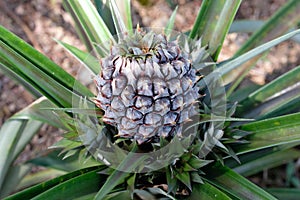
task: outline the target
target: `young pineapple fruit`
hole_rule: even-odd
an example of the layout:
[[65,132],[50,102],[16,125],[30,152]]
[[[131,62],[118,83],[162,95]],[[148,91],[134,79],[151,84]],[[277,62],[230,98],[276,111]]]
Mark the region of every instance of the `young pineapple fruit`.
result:
[[191,120],[191,117],[197,114],[199,94],[199,88],[196,83],[202,78],[196,75],[196,70],[193,66],[192,55],[182,49],[178,43],[179,40],[169,41],[165,35],[152,32],[147,33],[138,28],[133,35],[125,35],[119,43],[111,47],[110,54],[101,60],[101,73],[94,79],[99,92],[95,100],[96,105],[105,111],[103,121],[117,127],[118,131],[118,136],[135,140],[140,144],[147,142],[152,141],[161,137],[170,138],[176,135],[180,137],[182,134],[182,125]]

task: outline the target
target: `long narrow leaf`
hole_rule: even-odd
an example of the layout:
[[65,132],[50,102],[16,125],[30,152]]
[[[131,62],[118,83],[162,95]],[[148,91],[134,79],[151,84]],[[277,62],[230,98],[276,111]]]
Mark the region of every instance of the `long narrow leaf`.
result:
[[[230,28],[229,33],[235,33],[233,32],[242,33],[252,33],[257,31],[263,27],[265,23],[265,21],[261,20],[235,20],[232,24]],[[300,36],[296,36],[292,38],[290,39],[295,42],[300,43]],[[296,30],[292,28],[291,31]]]
[[[23,60],[27,60],[29,62],[33,65],[36,66],[43,72],[49,76],[57,82],[65,87],[70,90],[74,90],[76,92],[88,96],[92,93],[84,86],[78,82],[69,74],[60,67],[53,62],[48,58],[36,50],[28,44],[15,35],[4,28],[4,27],[0,26],[0,40],[2,43],[1,47],[5,49],[5,46],[12,51],[15,55],[19,55]],[[73,87],[76,82],[76,88]]]
[[[82,0],[64,0],[64,4],[65,8],[69,11],[75,22],[76,22],[77,30],[81,36],[82,40],[86,42],[87,48],[90,52],[94,50],[95,45],[100,44],[104,44],[110,41],[113,40],[112,36],[109,30],[94,6],[90,0],[80,1]],[[100,56],[105,56],[106,52],[97,50]],[[110,49],[107,45],[106,50]]]
[[35,158],[29,161],[29,163],[35,164],[35,165],[58,170],[62,171],[69,172],[81,169],[82,168],[90,167],[99,165],[99,162],[96,161],[92,159],[85,160],[80,157],[78,152],[76,153],[72,156],[65,159],[64,160],[62,156],[60,156],[60,151],[59,150],[52,152],[46,156]]
[[[18,120],[34,120],[49,124],[49,125],[66,130],[66,128],[64,125],[55,113],[51,110],[45,110],[45,108],[55,108],[56,106],[49,101],[49,100],[44,97],[41,97],[41,98],[35,101],[20,112],[17,113],[11,117],[11,119]],[[66,119],[69,116],[62,114]]]
[[5,179],[5,183],[1,189],[0,192],[0,197],[1,199],[6,196],[7,196],[11,193],[16,190],[17,186],[23,178],[30,170],[32,166],[28,164],[26,165],[19,165],[10,167],[6,175]]
[[289,0],[286,4],[277,11],[258,31],[254,33],[238,51],[235,55],[236,56],[242,55],[244,53],[250,50],[256,46],[273,39],[283,34],[293,27],[295,27],[299,21],[300,19],[299,13],[300,11],[300,2],[297,0]]
[[[46,199],[50,198],[58,199],[56,195],[51,197],[52,196],[43,196],[46,194],[43,192],[50,192],[57,191],[57,189],[61,189],[62,183],[64,187],[65,185],[65,189],[72,190],[72,189],[81,190],[83,189],[75,187],[73,189],[71,186],[76,183],[78,183],[78,186],[87,187],[91,187],[86,190],[81,192],[88,193],[90,192],[87,190],[93,190],[98,187],[97,186],[97,182],[101,180],[97,174],[97,172],[102,170],[106,167],[91,167],[89,168],[81,169],[77,171],[73,172],[67,174],[53,179],[42,183],[24,190],[8,197],[4,199],[7,200],[31,199],[32,199],[38,195],[40,195]],[[72,195],[72,191],[70,192],[61,194],[63,190],[61,190],[56,194],[58,195]],[[65,198],[61,198],[67,200],[68,196]],[[90,181],[86,178],[91,178],[91,180]],[[53,189],[54,187],[54,190],[50,190]],[[78,191],[75,193],[77,194]],[[83,184],[85,183],[86,185]]]
[[293,113],[298,112],[300,112],[300,97],[296,98],[295,98],[288,102],[285,102],[283,105],[278,107],[278,108],[272,110],[272,111],[265,114],[259,117],[258,119],[265,119],[279,116]]
[[269,192],[279,199],[286,200],[298,200],[300,195],[300,189],[296,188],[271,188],[267,190]]
[[[234,57],[239,56],[253,48],[258,45],[262,44],[275,38],[287,32],[292,28],[296,27],[300,19],[299,13],[300,11],[300,1],[296,0],[290,0],[280,9],[266,22],[264,26],[252,35],[249,39],[239,50]],[[233,82],[227,94],[231,94],[243,79],[248,72],[261,57],[262,55],[255,57],[231,73]]]
[[175,21],[176,14],[178,9],[178,6],[176,6],[176,7],[172,13],[172,15],[171,15],[169,20],[164,30],[165,35],[168,36],[170,35],[173,29]]
[[244,63],[248,61],[258,55],[268,50],[278,44],[282,42],[291,38],[300,33],[300,29],[292,32],[273,40],[255,48],[256,49],[251,50],[248,52],[242,55],[227,62],[220,64],[216,71],[222,74],[224,83],[226,84],[230,82],[232,79],[232,71],[238,68]]
[[118,1],[116,2],[119,9],[124,22],[127,29],[131,34],[132,32],[133,26],[132,22],[131,13],[131,0],[125,0],[121,1]]
[[279,151],[284,151],[288,149],[294,148],[296,146],[300,144],[300,142],[295,142],[285,145],[280,145],[275,147],[271,147],[258,150],[243,154],[240,154],[239,157],[238,156],[240,162],[238,163],[234,158],[230,157],[226,157],[224,160],[224,164],[228,167],[232,169],[239,166],[244,163],[247,163],[260,158],[266,156],[276,153],[281,152]]
[[41,95],[38,91],[22,78],[17,74],[13,71],[12,71],[3,65],[3,63],[0,63],[0,72],[4,73],[7,76],[13,80],[14,80],[23,86],[26,90],[26,91],[30,92],[33,96],[37,98],[40,97],[41,97]]
[[42,124],[41,122],[33,120],[7,120],[2,126],[0,130],[0,157],[0,191],[7,172],[10,166],[19,154],[25,147],[41,126]]
[[82,64],[95,75],[99,73],[100,69],[100,64],[98,60],[93,56],[89,53],[84,52],[73,46],[68,44],[61,41],[56,41],[77,59]]
[[[132,26],[131,9],[131,0],[116,1],[116,2],[109,1],[95,0],[95,3],[98,11],[103,20],[104,20],[111,31],[112,34],[117,34],[116,30],[119,30],[120,33],[120,28],[119,24],[122,25],[124,30],[128,30],[129,33],[132,33],[133,25]],[[117,12],[120,14],[116,14],[116,7],[118,10]],[[120,20],[117,20],[116,22],[116,18]],[[111,6],[112,7],[114,8],[112,10]],[[125,25],[126,28],[124,28]]]
[[125,25],[125,23],[123,17],[122,17],[118,7],[115,1],[116,0],[110,0],[110,8],[112,15],[113,20],[114,22],[118,37],[122,37],[122,34],[127,33],[129,31]]
[[44,170],[33,173],[30,173],[25,176],[17,185],[18,186],[14,188],[15,191],[19,191],[24,189],[26,188],[33,187],[38,184],[42,183],[55,178],[66,174],[66,172],[64,171],[53,169],[44,169]]
[[256,102],[261,102],[268,98],[269,97],[287,88],[288,87],[297,83],[300,81],[300,66],[298,66],[286,73],[279,77],[278,78],[262,87],[249,95],[249,99]]
[[137,159],[135,158],[134,154],[129,154],[122,162],[114,172],[109,176],[107,180],[98,192],[95,198],[96,200],[100,200],[104,198],[108,193],[110,193],[113,188],[119,184],[130,174],[127,172],[133,170],[146,159],[145,156],[143,156]]
[[208,50],[211,55],[216,62],[220,51],[222,47],[222,45],[237,11],[242,0],[232,0],[228,1],[224,0],[218,1],[203,0],[202,4],[199,12],[190,35],[191,38],[202,38],[203,45],[208,45]]
[[286,73],[255,91],[250,94],[249,95],[246,99],[240,102],[241,107],[240,107],[238,112],[240,113],[244,112],[245,108],[254,107],[255,105],[265,101],[265,100],[269,98],[277,93],[281,92],[285,89],[299,82],[300,78],[300,65],[292,70]]
[[[124,191],[120,191],[113,193],[110,194],[103,198],[103,200],[120,200],[131,199],[131,195],[130,191],[126,190]],[[95,196],[94,194],[92,198]]]
[[105,23],[111,34],[114,35],[116,34],[116,32],[113,21],[111,13],[109,6],[109,1],[98,0],[94,0],[95,5],[98,12],[102,19]]
[[[6,61],[4,65],[11,70],[18,71],[18,75],[22,77],[26,80],[29,80],[30,83],[33,83],[32,86],[58,106],[67,107],[71,107],[72,103],[72,99],[77,98],[77,102],[79,100],[79,96],[77,94],[73,93],[73,89],[68,88],[59,81],[58,81],[52,76],[47,74],[38,67],[29,62],[30,61],[23,57],[4,43],[0,41],[0,58]],[[80,83],[77,84],[80,86]],[[91,92],[88,93],[91,95]]]
[[57,185],[50,189],[32,198],[32,200],[42,200],[46,199],[50,200],[65,199],[73,199],[92,193],[96,192],[106,179],[106,175],[102,175],[98,173],[99,171],[100,170],[96,170],[80,175]]
[[192,191],[191,196],[188,197],[189,200],[196,200],[200,199],[211,200],[228,200],[232,199],[230,198],[224,193],[214,186],[210,184],[207,182],[203,183],[205,184],[195,184]]
[[48,169],[44,170],[34,173],[29,173],[32,168],[32,165],[28,164],[23,164],[21,165],[13,166],[10,168],[5,181],[4,187],[2,188],[0,197],[1,199],[5,197],[14,192],[16,192],[35,185],[62,175],[66,173],[65,172],[57,170],[52,169]]
[[240,174],[244,176],[249,176],[264,170],[264,169],[268,169],[276,167],[298,158],[299,156],[300,158],[300,152],[297,150],[292,149],[288,149],[288,150],[276,152],[253,160],[242,164],[241,165],[234,168],[232,169],[235,171]]
[[257,107],[253,108],[250,112],[246,113],[244,116],[248,118],[252,118],[261,119],[266,118],[267,115],[268,117],[271,113],[278,112],[284,108],[291,102],[300,101],[300,85],[292,90],[285,93],[279,96],[272,99],[261,104]]
[[0,153],[1,157],[0,158],[0,187],[5,179],[6,183],[6,174],[8,169],[19,154],[25,147],[41,126],[45,122],[54,126],[61,128],[65,128],[64,126],[52,112],[48,111],[44,111],[40,110],[44,106],[48,107],[52,105],[50,101],[43,97],[33,102],[33,103],[14,115],[4,123],[0,130],[0,146],[1,144]]
[[209,171],[206,171],[206,181],[207,181],[212,184],[219,188],[223,191],[233,196],[238,199],[247,199],[251,200],[256,199],[264,199],[269,200],[276,199],[271,195],[245,178],[227,167],[218,163],[213,166],[209,167]]
[[300,141],[300,113],[293,114],[264,120],[263,120],[246,124],[241,126],[242,130],[251,132],[251,133],[248,139],[251,142],[248,144],[238,145],[236,153],[240,154],[270,147],[279,146],[277,145],[287,144]]
[[235,20],[232,24],[230,28],[229,33],[237,32],[240,33],[252,33],[256,31],[262,27],[264,25],[265,21],[261,20]]

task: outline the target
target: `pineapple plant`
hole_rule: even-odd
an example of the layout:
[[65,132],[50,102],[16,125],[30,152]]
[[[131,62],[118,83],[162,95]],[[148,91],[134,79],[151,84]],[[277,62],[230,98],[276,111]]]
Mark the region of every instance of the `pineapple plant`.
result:
[[[94,78],[94,85],[98,90],[94,93],[43,55],[4,28],[0,26],[0,66],[3,71],[23,84],[29,89],[36,91],[44,96],[6,122],[0,131],[1,156],[0,165],[1,173],[0,178],[1,198],[8,199],[218,199],[275,199],[287,193],[298,194],[299,190],[265,190],[252,183],[243,176],[258,166],[256,170],[261,170],[283,157],[289,161],[299,156],[299,152],[295,147],[300,143],[299,108],[299,66],[257,90],[237,88],[246,73],[265,51],[276,45],[292,37],[296,40],[300,30],[285,33],[291,28],[295,27],[299,20],[297,12],[300,8],[299,0],[291,0],[250,37],[248,41],[232,58],[218,63],[218,57],[225,37],[234,21],[234,17],[241,1],[203,1],[194,25],[189,34],[172,31],[176,13],[175,9],[166,27],[161,29],[150,29],[137,26],[134,31],[131,18],[130,0],[122,1],[96,1],[65,0],[64,5],[76,22],[77,30],[89,53],[80,50],[61,41],[57,41],[79,60],[90,71]],[[55,158],[48,156],[30,162],[51,168],[44,162],[49,159],[58,163],[65,174],[45,182],[40,183],[11,195],[7,195],[13,190],[7,183],[14,185],[22,178],[14,176],[25,166],[13,166],[13,160],[39,128],[43,122],[66,130],[65,138],[53,146],[62,149],[60,153],[54,150]],[[64,160],[58,159],[57,154],[64,154]],[[256,114],[248,115],[249,108]],[[289,19],[289,25],[285,25],[284,19]],[[287,91],[281,91],[289,86]]]

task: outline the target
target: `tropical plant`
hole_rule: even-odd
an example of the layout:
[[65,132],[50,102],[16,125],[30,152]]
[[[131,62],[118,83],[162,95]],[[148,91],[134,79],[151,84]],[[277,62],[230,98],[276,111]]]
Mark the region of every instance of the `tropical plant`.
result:
[[[300,68],[299,66],[263,86],[257,87],[238,88],[248,71],[269,49],[282,42],[292,38],[298,42],[300,30],[293,30],[299,21],[300,0],[290,0],[272,17],[266,22],[233,21],[242,0],[218,1],[203,0],[192,30],[188,33],[172,32],[177,8],[173,12],[167,25],[161,29],[142,28],[138,26],[134,30],[131,19],[130,0],[120,1],[96,1],[65,0],[64,6],[74,19],[77,31],[87,50],[83,51],[61,41],[57,41],[83,64],[86,70],[93,74],[98,94],[94,94],[88,87],[82,84],[50,60],[2,26],[0,28],[0,66],[2,71],[13,78],[38,97],[36,101],[6,121],[0,131],[0,178],[1,198],[10,199],[260,199],[293,198],[300,193],[297,189],[266,189],[258,187],[245,177],[263,170],[283,164],[299,157],[300,153],[295,147],[300,144],[300,109],[299,92]],[[14,160],[44,122],[66,131],[64,138],[51,148],[59,148],[46,156],[33,159],[24,164],[14,165]],[[232,58],[222,62],[217,61],[224,40],[229,31],[243,31],[244,25],[256,27],[250,38],[235,54]],[[44,166],[47,170],[34,174],[26,175],[32,165]],[[40,182],[41,178],[46,179],[54,174],[56,178]],[[21,190],[16,193],[8,196],[12,191]]]

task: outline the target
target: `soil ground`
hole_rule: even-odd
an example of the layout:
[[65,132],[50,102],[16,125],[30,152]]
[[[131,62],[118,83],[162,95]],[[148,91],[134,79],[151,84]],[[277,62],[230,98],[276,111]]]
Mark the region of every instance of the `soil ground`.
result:
[[[75,76],[80,64],[58,45],[53,39],[54,38],[65,42],[84,50],[83,45],[78,38],[72,25],[73,23],[68,13],[63,9],[62,0],[0,0],[0,24],[7,28],[42,52],[67,71]],[[258,63],[250,72],[248,77],[248,81],[263,85],[283,73],[300,64],[300,45],[293,42],[286,42],[272,49],[269,55],[263,60]],[[0,126],[11,116],[35,100],[22,86],[16,83],[0,72]],[[133,0],[134,25],[138,23],[142,26],[149,27],[163,27],[168,20],[172,10],[165,0],[149,0],[146,6],[141,4],[137,0]],[[284,4],[288,0],[244,0],[242,3],[237,15],[237,19],[267,20],[278,8]],[[17,162],[23,162],[39,154],[47,153],[47,147],[51,145],[56,141],[60,139],[61,131],[48,126],[43,126],[40,132],[34,137],[32,141],[21,155]],[[172,0],[179,4],[178,13],[176,17],[175,29],[181,31],[186,31],[191,28],[201,4],[201,1],[193,0]],[[222,60],[229,58],[235,52],[248,36],[248,34],[241,34],[231,33],[226,39],[220,58]],[[284,185],[284,170],[276,170],[277,175],[270,171],[266,170],[266,172],[252,178],[253,181],[262,185],[269,185],[270,181],[274,185]]]

